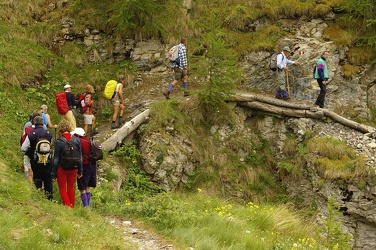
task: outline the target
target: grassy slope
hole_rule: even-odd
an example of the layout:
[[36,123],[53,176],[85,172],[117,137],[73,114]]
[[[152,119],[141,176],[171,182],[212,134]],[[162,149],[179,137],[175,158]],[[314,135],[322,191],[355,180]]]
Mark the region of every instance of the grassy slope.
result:
[[[55,13],[45,14],[46,1],[37,1],[31,5],[27,0],[11,4],[7,1],[1,0],[0,40],[1,44],[0,49],[0,127],[2,127],[0,161],[0,238],[1,246],[7,249],[26,249],[33,245],[35,249],[45,249],[49,247],[56,249],[70,248],[83,249],[127,249],[116,230],[103,222],[102,218],[95,211],[85,210],[79,207],[72,210],[61,206],[57,201],[52,203],[48,202],[23,179],[20,169],[22,165],[22,156],[18,149],[18,138],[30,111],[44,103],[51,107],[54,106],[54,93],[58,92],[66,81],[78,83],[79,88],[92,79],[98,84],[124,70],[124,65],[96,65],[76,64],[75,58],[69,57],[69,51],[56,54],[50,44],[54,33],[60,26],[52,17]],[[152,226],[157,227],[170,216],[166,226],[158,229],[170,237],[180,239],[183,245],[191,245],[201,249],[247,249],[251,246],[256,246],[260,249],[268,249],[278,243],[287,247],[300,240],[315,237],[309,231],[311,226],[305,227],[296,214],[292,214],[283,207],[256,206],[235,206],[199,193],[190,196],[169,194],[166,199],[170,201],[164,204],[165,199],[159,197],[140,204],[136,203],[126,206],[118,203],[114,197],[107,199],[112,202],[96,210],[106,213],[130,214],[144,220]],[[115,196],[110,190],[111,186],[97,188],[97,196]],[[239,16],[244,16],[240,13],[232,13],[229,25],[237,26],[242,22]],[[240,42],[239,53],[252,49],[264,48],[260,41],[260,46],[251,49],[244,44],[254,44]],[[32,16],[48,17],[45,21],[36,23]],[[59,121],[58,114],[51,112],[52,120]],[[230,38],[229,42],[234,43],[245,40],[243,36],[238,36],[239,41],[235,41]],[[181,220],[181,214],[186,214],[190,221]],[[299,228],[302,234],[292,233],[294,228]],[[269,9],[271,16],[276,15],[277,10]],[[43,84],[38,87],[33,87],[37,81]],[[281,222],[285,222],[286,228],[279,227]],[[271,49],[274,43],[270,43],[266,49]],[[228,234],[228,228],[232,228],[233,234]],[[255,16],[250,15],[248,20],[254,20]],[[259,11],[267,6],[258,6]],[[261,221],[251,221],[259,217]],[[197,28],[194,32],[199,32],[201,28]],[[32,86],[24,90],[25,85]],[[282,211],[274,214],[273,210]],[[289,6],[294,2],[289,0]],[[92,235],[83,238],[82,235]],[[323,8],[324,13],[328,10]]]

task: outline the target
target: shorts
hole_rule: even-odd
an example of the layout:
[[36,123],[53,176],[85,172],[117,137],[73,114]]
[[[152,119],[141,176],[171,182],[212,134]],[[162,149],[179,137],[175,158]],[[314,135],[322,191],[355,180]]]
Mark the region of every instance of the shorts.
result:
[[28,155],[24,155],[24,159],[23,164],[24,164],[24,168],[31,169],[31,164],[30,159]]
[[175,69],[174,67],[174,72],[175,72],[174,76],[174,80],[180,81],[182,80],[184,76],[183,74],[183,70],[177,67]]
[[87,114],[83,114],[84,122],[85,125],[92,125],[94,115],[93,117],[92,113],[91,115]]
[[120,106],[120,99],[119,99],[115,101],[112,101],[113,106]]
[[86,187],[91,187],[95,188],[96,187],[97,179],[97,173],[96,175],[97,169],[97,165],[94,161],[94,163],[84,164],[83,167],[83,174],[81,178],[77,179],[77,186],[79,190],[85,190],[88,188]]

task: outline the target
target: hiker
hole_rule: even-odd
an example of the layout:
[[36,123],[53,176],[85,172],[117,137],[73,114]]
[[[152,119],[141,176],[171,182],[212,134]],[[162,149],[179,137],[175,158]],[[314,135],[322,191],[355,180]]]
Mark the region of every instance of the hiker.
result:
[[[73,131],[76,127],[76,122],[75,117],[73,111],[76,108],[75,103],[75,97],[73,93],[72,94],[72,89],[71,85],[67,84],[64,87],[64,91],[66,95],[69,111],[62,115],[62,118],[66,120],[71,124],[72,130]],[[70,130],[69,132],[71,132]]]
[[[33,131],[35,127],[33,120],[36,116],[40,116],[41,115],[39,110],[34,110],[30,116],[28,122],[25,123],[20,141],[20,147],[22,147],[22,145],[24,142],[26,138],[28,133]],[[33,183],[33,173],[31,167],[30,159],[28,155],[26,154],[24,154],[23,158],[24,174],[25,178],[30,182],[28,183]],[[45,130],[47,130],[46,126],[45,128],[44,126]]]
[[97,167],[96,163],[89,160],[90,151],[91,147],[91,142],[89,138],[85,135],[85,131],[81,128],[77,128],[71,133],[79,138],[81,144],[82,154],[83,169],[83,173],[81,178],[77,179],[77,184],[81,197],[82,202],[84,207],[88,207],[90,204],[90,200],[91,196],[90,187],[96,188],[97,176]]
[[37,143],[43,139],[46,139],[50,145],[52,138],[52,133],[43,128],[44,122],[42,116],[37,116],[33,118],[33,123],[35,127],[32,131],[28,133],[26,138],[21,147],[21,150],[26,154],[27,154],[30,160],[31,167],[33,174],[33,182],[37,189],[42,189],[43,185],[46,196],[51,201],[53,197],[53,190],[51,172],[51,163],[50,154],[47,154],[42,162],[42,156],[38,152]]
[[[125,108],[123,94],[123,88],[126,83],[126,79],[124,75],[120,75],[118,79],[118,82],[116,86],[114,95],[112,99],[111,100],[113,107],[113,115],[112,119],[111,128],[114,129],[118,128],[123,124],[124,124],[123,116]],[[119,117],[119,123],[117,123],[118,115]],[[119,111],[120,108],[120,113]]]
[[96,118],[93,114],[93,109],[92,111],[93,106],[93,102],[92,95],[94,93],[94,89],[92,85],[88,84],[85,88],[84,98],[85,108],[86,108],[84,112],[83,111],[84,125],[84,129],[86,135],[88,132],[89,124],[91,128],[91,134],[92,136],[98,133],[96,129],[95,128],[95,124]]
[[287,80],[288,72],[288,65],[291,64],[299,65],[301,63],[293,61],[292,61],[287,58],[290,55],[291,51],[289,47],[285,46],[282,51],[282,52],[277,55],[277,72],[276,70],[278,87],[277,89],[276,96],[278,98],[287,99],[289,98],[289,94],[286,90],[286,85],[288,84]]
[[171,63],[171,67],[174,72],[174,80],[168,87],[166,92],[163,92],[163,95],[167,98],[165,99],[170,99],[170,93],[174,87],[178,82],[183,82],[184,96],[188,96],[187,88],[188,86],[188,63],[186,51],[187,39],[182,37],[181,42],[178,46],[178,59],[175,61]]
[[[79,154],[80,159],[80,163],[77,170],[74,165],[71,169],[63,169],[62,160],[63,151],[65,143],[70,140],[72,136],[70,132],[73,130],[71,124],[66,120],[62,120],[58,126],[58,130],[61,137],[55,142],[54,151],[54,155],[52,165],[52,177],[53,181],[57,181],[61,198],[63,205],[73,208],[75,204],[75,187],[76,177],[81,178],[83,170],[82,169],[82,154],[80,142],[78,138],[74,137],[73,142]],[[64,137],[66,140],[65,142]]]
[[328,69],[326,61],[327,60],[329,56],[329,52],[328,51],[324,51],[319,59],[317,60],[315,68],[314,77],[317,81],[318,84],[320,88],[320,92],[315,102],[315,105],[320,107],[321,108],[325,107],[324,106],[326,93],[326,86],[328,83],[329,76]]
[[47,112],[48,108],[47,105],[43,104],[44,105],[41,105],[40,109],[41,115],[44,121],[44,125],[48,128],[57,128],[57,124],[53,125],[51,121],[50,116]]

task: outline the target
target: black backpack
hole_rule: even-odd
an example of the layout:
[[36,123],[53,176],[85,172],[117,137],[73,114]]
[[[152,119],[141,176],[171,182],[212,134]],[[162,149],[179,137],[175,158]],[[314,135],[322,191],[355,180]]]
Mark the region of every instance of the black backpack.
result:
[[89,156],[88,156],[84,154],[84,156],[90,160],[90,162],[95,162],[103,159],[103,150],[101,144],[99,142],[90,140],[90,151]]
[[30,148],[28,153],[27,154],[31,160],[32,159],[37,160],[37,163],[46,165],[50,159],[51,157],[51,144],[49,140],[51,136],[49,131],[46,131],[44,135],[39,135],[34,131],[33,131],[28,134],[30,139],[31,140],[35,140],[35,148]]
[[81,161],[81,155],[78,148],[74,142],[73,143],[74,137],[73,135],[69,141],[64,137],[58,139],[64,142],[64,144],[61,150],[60,159],[59,163],[62,168],[68,170],[77,169],[80,167]]

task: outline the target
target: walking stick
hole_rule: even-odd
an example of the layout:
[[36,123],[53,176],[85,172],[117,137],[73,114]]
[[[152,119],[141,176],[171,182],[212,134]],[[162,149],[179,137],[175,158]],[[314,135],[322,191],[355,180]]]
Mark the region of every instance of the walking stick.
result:
[[286,72],[286,77],[287,89],[288,95],[290,98],[290,92],[289,83],[288,70]]

